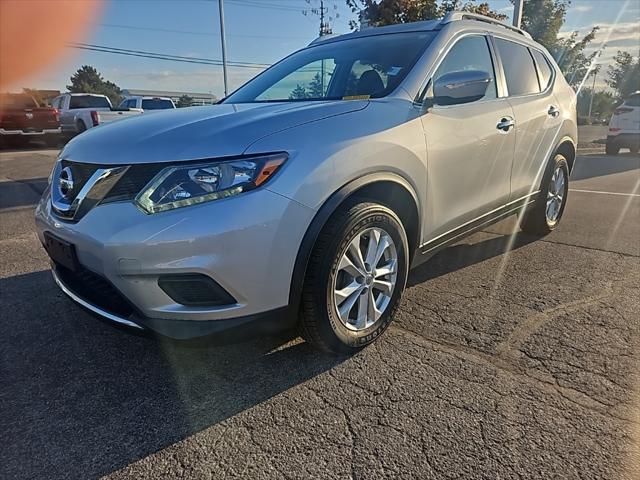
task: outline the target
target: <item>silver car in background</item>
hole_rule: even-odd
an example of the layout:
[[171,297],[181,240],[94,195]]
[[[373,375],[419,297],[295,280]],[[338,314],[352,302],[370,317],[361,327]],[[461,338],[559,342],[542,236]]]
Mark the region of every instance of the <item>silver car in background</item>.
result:
[[234,92],[217,106],[172,110],[160,115],[144,115],[88,132],[70,142],[61,153],[35,215],[40,239],[52,259],[54,278],[62,290],[80,305],[110,320],[179,339],[238,330],[257,334],[298,325],[303,337],[317,347],[332,352],[352,352],[374,341],[390,324],[404,289],[409,269],[465,235],[512,214],[518,214],[524,231],[544,236],[558,225],[565,206],[577,139],[575,96],[548,52],[525,33],[480,16],[454,12],[439,20],[371,29],[337,37],[322,38],[276,64]]

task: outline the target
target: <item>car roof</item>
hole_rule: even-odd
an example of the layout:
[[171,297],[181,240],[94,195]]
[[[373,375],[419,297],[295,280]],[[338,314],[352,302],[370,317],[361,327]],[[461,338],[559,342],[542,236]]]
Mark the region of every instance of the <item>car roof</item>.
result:
[[337,41],[341,41],[354,38],[360,38],[373,36],[392,33],[402,33],[409,32],[432,31],[441,28],[441,20],[430,20],[428,21],[423,21],[390,25],[386,26],[366,28],[362,30],[340,35],[328,35],[320,37],[313,41],[310,45],[330,43]]
[[310,46],[331,43],[356,38],[360,38],[393,33],[398,33],[432,31],[438,31],[447,26],[452,26],[456,31],[480,28],[488,32],[497,34],[530,45],[539,46],[527,32],[492,18],[481,15],[458,11],[451,11],[442,19],[397,24],[379,27],[372,27],[342,35],[328,35],[320,37],[311,42]]

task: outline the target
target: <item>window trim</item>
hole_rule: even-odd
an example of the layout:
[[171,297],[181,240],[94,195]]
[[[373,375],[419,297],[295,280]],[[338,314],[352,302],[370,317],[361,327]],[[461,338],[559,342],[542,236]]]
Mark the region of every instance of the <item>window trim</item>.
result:
[[[543,96],[549,93],[552,89],[555,83],[556,77],[556,70],[552,63],[548,59],[546,54],[540,49],[515,40],[499,34],[490,33],[489,35],[492,39],[495,45],[495,55],[499,58],[500,66],[504,83],[505,98],[524,98],[536,96]],[[552,77],[546,89],[538,92],[516,95],[510,95],[508,89],[504,67],[497,44],[495,44],[495,39],[511,42],[524,48],[528,51],[530,57],[533,63],[539,88],[541,88],[540,83],[540,74],[537,62],[531,51],[535,50],[542,54],[552,71]]]
[[443,49],[436,62],[430,67],[420,88],[413,102],[415,106],[424,107],[424,95],[432,83],[433,76],[443,62],[446,57],[457,43],[463,39],[470,36],[483,37],[487,45],[494,72],[494,79],[496,87],[496,97],[491,99],[482,99],[472,102],[462,104],[448,105],[443,106],[439,105],[432,107],[447,109],[474,104],[491,102],[502,99],[506,90],[502,82],[502,72],[500,68],[499,59],[494,50],[490,35],[485,31],[469,31],[453,37],[449,44]]

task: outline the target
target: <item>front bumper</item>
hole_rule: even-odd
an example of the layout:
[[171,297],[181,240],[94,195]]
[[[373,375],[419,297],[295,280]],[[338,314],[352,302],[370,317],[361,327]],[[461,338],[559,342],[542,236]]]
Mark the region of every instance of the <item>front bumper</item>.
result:
[[[103,279],[133,307],[131,314],[124,314],[92,300],[54,271],[54,277],[62,290],[75,301],[93,312],[112,321],[134,327],[144,327],[175,338],[187,338],[229,329],[242,324],[258,322],[264,317],[274,317],[273,312],[281,313],[288,305],[290,284],[296,256],[303,236],[314,214],[312,210],[266,189],[260,189],[236,197],[151,215],[144,214],[130,202],[101,205],[90,211],[77,223],[64,222],[52,213],[49,194],[45,193],[36,210],[36,224],[40,240],[44,243],[44,231],[74,245],[81,267]],[[233,296],[237,303],[217,307],[187,306],[176,303],[157,283],[162,275],[195,273],[209,276]],[[108,289],[97,284],[96,289]]]
[[53,135],[62,133],[62,129],[60,127],[52,129],[32,130],[9,130],[0,128],[0,135],[9,136],[32,136]]

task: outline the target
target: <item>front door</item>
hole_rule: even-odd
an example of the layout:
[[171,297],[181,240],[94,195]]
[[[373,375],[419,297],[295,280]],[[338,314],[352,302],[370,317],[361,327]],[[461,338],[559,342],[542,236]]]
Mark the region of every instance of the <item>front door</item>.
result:
[[450,49],[432,77],[432,83],[444,74],[467,70],[476,70],[489,73],[492,77],[485,96],[477,101],[455,105],[440,106],[436,105],[428,109],[422,118],[428,153],[428,183],[426,222],[427,242],[435,246],[451,234],[507,203],[510,195],[510,179],[515,143],[512,108],[506,99],[498,98],[495,71],[487,38],[481,35],[462,36]]

